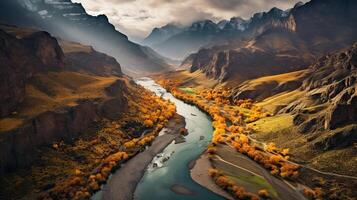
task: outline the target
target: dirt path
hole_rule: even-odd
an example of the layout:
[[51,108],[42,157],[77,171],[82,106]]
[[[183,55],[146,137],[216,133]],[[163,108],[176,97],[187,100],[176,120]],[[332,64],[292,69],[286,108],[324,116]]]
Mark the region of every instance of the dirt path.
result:
[[180,135],[179,129],[185,127],[185,122],[183,117],[178,115],[174,115],[176,116],[170,120],[168,124],[159,134],[165,133],[165,134],[158,136],[147,150],[144,151],[135,156],[127,162],[118,170],[114,173],[102,190],[99,199],[108,200],[128,200],[133,199],[134,192],[137,185],[141,179],[144,174],[147,167],[155,156],[159,153],[163,151],[168,145]]

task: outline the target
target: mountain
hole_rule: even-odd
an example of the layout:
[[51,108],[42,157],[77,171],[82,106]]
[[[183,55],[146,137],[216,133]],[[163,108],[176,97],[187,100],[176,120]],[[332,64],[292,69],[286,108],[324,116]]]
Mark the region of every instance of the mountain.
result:
[[[198,51],[202,47],[209,45],[219,44],[223,42],[226,42],[233,37],[241,36],[250,37],[253,29],[269,20],[279,20],[287,15],[291,11],[283,11],[277,8],[273,8],[272,10],[266,13],[256,13],[249,21],[239,17],[233,17],[229,20],[222,20],[217,23],[210,20],[197,21],[191,24],[191,26],[185,27],[178,30],[173,34],[167,34],[162,38],[151,43],[146,43],[165,56],[176,59],[182,59],[192,53]],[[164,32],[159,29],[155,28],[147,39],[151,39],[154,32]],[[251,30],[248,35],[247,29]]]
[[247,27],[249,23],[250,22],[239,17],[232,17],[229,22],[225,23],[224,26],[219,26],[220,24],[218,23],[217,25],[224,31],[222,32],[229,32],[244,31]]
[[113,56],[122,64],[123,71],[132,75],[143,73],[148,73],[166,70],[169,66],[162,57],[157,57],[155,52],[148,47],[141,46],[128,40],[128,37],[116,30],[114,26],[110,23],[105,15],[92,16],[87,13],[81,4],[71,2],[71,0],[41,0],[37,1],[19,0],[14,1],[10,0],[0,1],[0,20],[7,23],[27,27],[33,27],[50,32],[53,35],[69,41],[74,41],[93,46],[97,50]]
[[152,48],[167,57],[178,60],[182,59],[192,53],[198,50],[200,46],[208,45],[219,31],[219,27],[213,21],[209,20],[205,20],[203,21],[199,21],[194,23],[190,26],[183,29],[179,32],[175,34],[163,41],[151,45]]
[[[319,57],[328,52],[346,47],[357,40],[357,27],[353,25],[357,19],[353,9],[357,9],[357,2],[349,0],[333,1],[335,0],[313,0],[303,5],[299,4],[288,11],[284,11],[274,8],[266,13],[257,13],[250,20],[248,25],[238,33],[231,34],[218,40],[217,44],[210,47],[201,49],[196,53],[189,56],[183,63],[184,67],[191,66],[190,71],[193,72],[197,70],[203,71],[207,76],[221,81],[225,81],[229,79],[234,79],[239,82],[246,80],[263,76],[284,73],[305,68]],[[241,24],[245,22],[240,20]]]
[[159,28],[154,28],[150,34],[150,35],[145,38],[143,42],[143,44],[150,46],[158,44],[165,41],[166,40],[176,34],[177,34],[183,30],[184,29],[174,24],[168,24],[164,26]]

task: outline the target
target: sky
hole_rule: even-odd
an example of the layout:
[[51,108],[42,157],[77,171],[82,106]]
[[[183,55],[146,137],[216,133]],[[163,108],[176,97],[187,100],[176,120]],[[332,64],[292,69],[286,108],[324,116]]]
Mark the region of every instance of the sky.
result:
[[268,11],[273,7],[277,7],[284,10],[292,7],[300,0],[72,0],[75,2],[82,3],[87,12],[92,15],[106,14],[110,22],[121,32],[129,36],[129,38],[135,41],[139,41],[146,37],[150,33],[153,28],[163,26],[169,23],[173,23],[180,24],[184,26],[190,25],[192,22],[200,20],[209,19],[216,21],[224,19],[230,19],[231,17],[238,16],[245,18],[250,18],[255,12]]

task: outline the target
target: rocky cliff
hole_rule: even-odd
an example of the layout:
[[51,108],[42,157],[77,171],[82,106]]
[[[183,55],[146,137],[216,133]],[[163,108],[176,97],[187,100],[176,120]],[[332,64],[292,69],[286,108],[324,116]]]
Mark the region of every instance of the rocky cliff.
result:
[[[307,78],[304,80],[300,89],[306,92],[306,94],[304,98],[295,101],[282,111],[297,113],[297,117],[296,123],[303,132],[330,130],[334,130],[352,125],[356,125],[357,121],[357,89],[357,44],[354,44],[352,47],[334,54],[325,56],[321,58],[313,65],[308,70]],[[306,115],[304,111],[310,107],[323,105],[323,109],[317,110],[309,115]],[[349,135],[344,134],[347,137],[354,137],[348,139],[352,143],[357,139],[352,135],[356,134],[353,128]]]
[[315,148],[322,150],[327,150],[351,147],[357,140],[356,133],[357,125],[357,45],[355,42],[351,47],[323,56],[311,65],[305,70],[291,73],[265,77],[247,81],[235,88],[235,92],[232,96],[233,99],[243,99],[250,98],[260,102],[263,107],[272,106],[276,107],[273,111],[278,114],[288,114],[293,116],[293,123],[297,131],[302,137],[306,134],[307,139],[306,144],[310,144]]
[[236,44],[234,49],[231,45],[218,46],[207,49],[202,49],[195,54],[193,54],[183,62],[186,66],[191,61],[191,72],[199,70],[205,73],[207,77],[216,79],[222,82],[231,79],[240,82],[262,76],[284,73],[291,71],[295,71],[304,68],[315,59],[312,54],[306,51],[306,44],[300,39],[295,37],[295,33],[281,28],[271,29],[263,33],[254,39],[249,41]]

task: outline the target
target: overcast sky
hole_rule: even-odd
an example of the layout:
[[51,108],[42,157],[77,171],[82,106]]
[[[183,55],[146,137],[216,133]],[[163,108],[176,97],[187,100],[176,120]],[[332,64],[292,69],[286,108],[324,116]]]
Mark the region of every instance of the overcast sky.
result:
[[118,30],[129,36],[129,38],[136,40],[146,37],[154,27],[160,27],[172,22],[187,25],[197,20],[210,19],[215,21],[223,19],[228,19],[234,16],[240,16],[244,18],[248,18],[255,12],[267,11],[274,6],[284,10],[290,8],[300,0],[75,0],[73,1],[82,3],[88,13],[93,15],[104,14],[108,16],[110,22],[115,25]]

